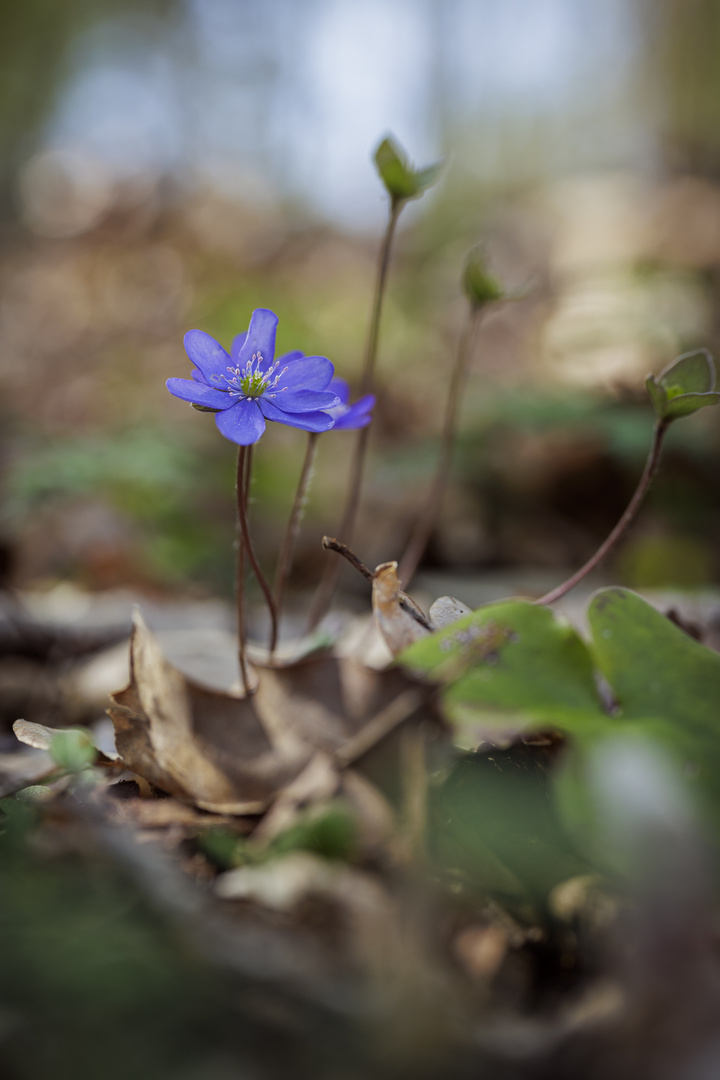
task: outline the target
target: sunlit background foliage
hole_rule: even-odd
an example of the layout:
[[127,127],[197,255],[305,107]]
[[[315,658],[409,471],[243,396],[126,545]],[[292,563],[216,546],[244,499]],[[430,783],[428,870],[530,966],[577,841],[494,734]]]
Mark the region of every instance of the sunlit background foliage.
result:
[[[326,354],[350,381],[359,374],[377,241],[387,210],[369,157],[380,136],[391,129],[418,163],[447,156],[443,182],[406,214],[395,258],[381,343],[379,404],[358,547],[367,563],[398,556],[423,495],[464,308],[458,283],[465,251],[482,239],[495,273],[527,295],[486,320],[465,405],[455,475],[424,568],[474,574],[544,567],[553,579],[588,555],[621,511],[643,462],[652,422],[641,379],[687,347],[717,347],[720,238],[719,5],[716,0],[510,0],[376,0],[358,5],[347,0],[154,0],[150,4],[109,0],[30,0],[0,9],[0,470],[0,528],[10,574],[20,586],[66,577],[96,588],[120,585],[230,594],[233,454],[209,422],[167,395],[165,378],[189,375],[181,334],[195,325],[228,342],[259,304],[279,313],[279,346]],[[665,467],[642,520],[612,566],[614,578],[632,586],[699,585],[719,578],[720,500],[718,422],[712,412],[671,433]],[[255,523],[262,557],[271,563],[297,471],[302,435],[273,426],[258,456],[255,494],[263,505]],[[310,585],[320,572],[319,535],[335,526],[351,437],[339,432],[322,440],[317,476],[297,557],[298,583]]]

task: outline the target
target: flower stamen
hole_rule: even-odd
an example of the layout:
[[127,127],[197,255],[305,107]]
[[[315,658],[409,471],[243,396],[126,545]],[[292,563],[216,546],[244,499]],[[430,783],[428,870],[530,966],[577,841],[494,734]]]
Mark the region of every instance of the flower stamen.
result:
[[[260,369],[264,359],[260,352],[253,354],[243,368],[228,366],[227,370],[229,374],[217,377],[227,382],[227,387],[222,389],[233,396],[255,399],[263,396],[269,391],[275,390],[280,380],[288,370],[287,364],[279,373],[275,374],[280,362],[275,362],[264,372]],[[267,396],[275,396],[274,393]]]

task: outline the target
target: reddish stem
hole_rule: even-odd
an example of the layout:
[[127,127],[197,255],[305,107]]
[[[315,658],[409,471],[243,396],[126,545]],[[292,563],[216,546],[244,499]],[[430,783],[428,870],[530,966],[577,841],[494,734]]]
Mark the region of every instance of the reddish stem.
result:
[[293,553],[299,530],[303,511],[312,475],[312,471],[318,444],[319,434],[312,432],[308,437],[306,451],[282,549],[279,557],[274,584],[276,609],[279,618],[281,613],[285,587],[291,567]]
[[[366,394],[372,392],[379,339],[379,332],[393,238],[404,200],[392,200],[390,213],[379,255],[374,298],[366,348],[361,393]],[[370,425],[358,430],[351,465],[346,499],[338,535],[339,540],[347,544],[351,544],[361,493],[363,473],[370,433]],[[308,623],[308,629],[314,629],[329,609],[337,582],[340,565],[336,560],[327,563],[313,602]]]
[[399,567],[398,576],[404,587],[408,586],[422,557],[438,515],[450,470],[457,431],[457,425],[461,394],[465,383],[481,317],[488,307],[473,306],[464,331],[460,339],[447,402],[438,461],[434,478],[423,508],[417,520]]
[[[251,565],[253,572],[264,595],[269,610],[271,625],[269,647],[271,655],[274,651],[277,640],[277,612],[271,589],[256,557],[250,538],[247,513],[247,503],[249,496],[250,459],[252,452],[251,447],[244,447],[240,446],[238,456],[237,476],[242,485],[242,495],[237,498],[238,514],[243,546]],[[246,468],[246,458],[248,463]]]
[[638,486],[626,510],[612,531],[590,559],[567,580],[535,602],[546,606],[559,599],[572,589],[603,560],[608,553],[624,534],[634,519],[645,497],[659,466],[663,439],[669,425],[667,420],[657,419],[655,427],[652,445]]

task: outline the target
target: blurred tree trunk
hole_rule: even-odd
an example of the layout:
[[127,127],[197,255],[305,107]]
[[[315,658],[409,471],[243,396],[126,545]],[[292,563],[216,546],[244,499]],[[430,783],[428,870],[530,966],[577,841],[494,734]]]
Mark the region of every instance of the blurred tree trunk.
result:
[[13,217],[15,210],[14,189],[18,170],[36,146],[44,125],[50,116],[59,91],[73,70],[73,49],[83,31],[104,18],[135,11],[147,13],[171,11],[177,0],[0,0],[0,221]]
[[653,107],[657,114],[665,162],[672,171],[687,170],[713,177],[720,177],[720,0],[639,0],[647,31],[645,36]]

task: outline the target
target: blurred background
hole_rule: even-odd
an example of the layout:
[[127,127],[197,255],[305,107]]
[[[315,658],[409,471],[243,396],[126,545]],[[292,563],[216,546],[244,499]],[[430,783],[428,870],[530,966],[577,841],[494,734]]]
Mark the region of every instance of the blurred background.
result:
[[[128,588],[159,596],[230,597],[232,585],[234,447],[219,436],[212,422],[167,394],[165,379],[190,374],[181,335],[196,326],[229,343],[257,306],[271,307],[280,317],[279,347],[327,355],[351,384],[360,371],[378,243],[388,208],[370,157],[381,136],[391,130],[418,165],[446,157],[442,182],[405,212],[396,249],[381,342],[378,407],[362,518],[355,547],[369,565],[401,555],[432,468],[444,394],[466,310],[458,283],[465,253],[483,240],[493,273],[526,296],[487,317],[464,402],[455,474],[422,568],[425,576],[502,577],[501,590],[551,586],[590,554],[623,510],[643,465],[653,422],[642,381],[681,352],[701,345],[717,351],[720,317],[720,0],[302,0],[27,0],[0,6],[0,568],[6,584],[39,591],[61,582],[92,590]],[[720,438],[716,410],[706,410],[671,430],[663,470],[640,521],[605,573],[633,587],[701,587],[720,578]],[[303,434],[272,424],[257,452],[254,526],[262,559],[272,569],[304,446]],[[296,562],[296,587],[311,588],[323,568],[319,537],[336,529],[353,435],[340,432],[324,437]]]

